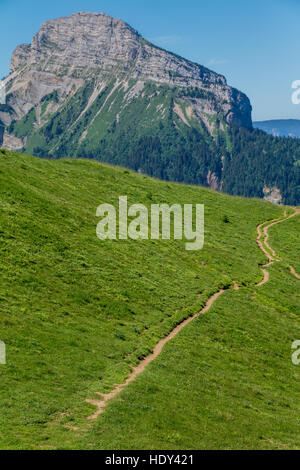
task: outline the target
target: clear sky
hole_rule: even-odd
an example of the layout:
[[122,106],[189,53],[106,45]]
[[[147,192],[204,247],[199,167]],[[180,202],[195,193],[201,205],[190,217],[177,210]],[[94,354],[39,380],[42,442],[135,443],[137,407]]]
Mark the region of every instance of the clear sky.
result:
[[103,12],[126,21],[143,35],[147,39],[164,48],[175,52],[182,56],[204,65],[226,76],[228,83],[246,93],[252,101],[254,120],[300,118],[300,106],[291,103],[291,85],[294,80],[300,80],[300,0],[124,0],[52,0],[44,2],[40,0],[0,0],[1,36],[0,79],[8,74],[11,52],[19,43],[29,43],[43,21],[81,11]]

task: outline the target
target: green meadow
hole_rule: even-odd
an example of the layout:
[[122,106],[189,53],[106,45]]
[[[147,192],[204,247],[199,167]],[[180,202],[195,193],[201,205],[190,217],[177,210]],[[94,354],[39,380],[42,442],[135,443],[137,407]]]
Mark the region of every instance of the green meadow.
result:
[[[0,449],[145,449],[249,448],[292,449],[299,447],[299,369],[291,363],[291,342],[300,338],[299,313],[299,281],[292,277],[285,263],[276,263],[270,269],[270,282],[261,288],[253,287],[263,278],[260,268],[267,260],[255,242],[258,223],[283,216],[284,209],[261,200],[232,197],[200,187],[164,182],[117,167],[112,167],[93,161],[72,159],[46,160],[0,150],[0,260],[1,272],[0,295],[0,339],[7,344],[7,365],[0,365]],[[205,204],[205,242],[203,251],[186,252],[184,240],[100,241],[96,236],[96,208],[103,203],[118,205],[118,196],[128,196],[128,204],[141,203],[150,208],[151,204]],[[208,298],[221,288],[227,289],[208,313],[192,322],[165,347],[161,355],[105,409],[104,413],[94,422],[86,419],[95,409],[84,400],[97,397],[96,392],[107,392],[127,378],[132,366],[151,353],[156,343],[184,319],[201,310]],[[296,267],[294,257],[299,249],[296,218],[270,229],[270,243],[280,255]],[[237,292],[232,289],[234,281],[243,287]]]
[[219,298],[209,312],[191,323],[171,342],[167,344],[163,352],[122,394],[109,404],[86,437],[86,447],[101,449],[266,449],[299,449],[300,436],[299,419],[300,404],[299,395],[300,367],[292,364],[291,358],[293,341],[300,338],[299,306],[300,298],[299,282],[282,267],[271,268],[271,281],[266,285],[258,289],[246,288],[237,292],[229,291]]

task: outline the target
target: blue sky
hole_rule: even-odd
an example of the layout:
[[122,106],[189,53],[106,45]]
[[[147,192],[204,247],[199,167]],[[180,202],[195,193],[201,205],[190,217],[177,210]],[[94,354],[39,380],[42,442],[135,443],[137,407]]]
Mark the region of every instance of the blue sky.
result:
[[0,63],[0,78],[8,74],[11,52],[20,43],[30,42],[32,37],[38,30],[43,21],[81,11],[100,11],[125,20],[145,37],[158,45],[206,66],[226,76],[229,84],[245,92],[251,100],[253,107],[253,116],[254,120],[295,118],[300,120],[300,107],[291,103],[291,85],[294,80],[300,80],[300,0],[153,0],[149,1],[143,0],[52,0],[45,2],[38,0],[0,0],[0,10],[2,39]]

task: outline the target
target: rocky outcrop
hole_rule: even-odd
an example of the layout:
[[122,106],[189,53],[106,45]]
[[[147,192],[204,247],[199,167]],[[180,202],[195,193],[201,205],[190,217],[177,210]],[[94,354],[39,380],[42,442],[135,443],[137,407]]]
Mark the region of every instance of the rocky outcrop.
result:
[[280,190],[276,187],[268,188],[270,187],[264,186],[263,191],[264,195],[264,199],[274,204],[282,204],[282,200],[283,200]]
[[227,123],[232,123],[248,128],[252,127],[250,102],[244,94],[228,86],[224,77],[203,67],[157,47],[142,38],[139,33],[123,21],[101,13],[80,13],[45,22],[30,44],[21,45],[16,48],[11,59],[11,72],[6,81],[9,88],[8,102],[18,120],[22,118],[31,108],[39,104],[45,96],[57,89],[60,103],[64,102],[70,95],[92,77],[97,77],[97,87],[113,75],[117,75],[125,79],[148,80],[167,85],[188,88],[192,87],[202,90],[202,96],[195,99],[195,108],[201,113],[202,103],[207,101],[207,96],[215,98],[210,101],[211,113],[222,113]]

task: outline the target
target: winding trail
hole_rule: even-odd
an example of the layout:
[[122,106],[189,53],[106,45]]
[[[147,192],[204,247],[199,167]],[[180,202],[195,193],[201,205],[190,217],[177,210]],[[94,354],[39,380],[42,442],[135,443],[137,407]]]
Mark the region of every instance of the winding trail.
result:
[[[152,354],[148,356],[139,363],[139,365],[133,368],[129,376],[123,384],[118,384],[109,394],[95,393],[102,398],[96,399],[85,399],[86,402],[95,406],[96,410],[94,414],[88,417],[89,420],[96,420],[102,413],[110,400],[116,397],[120,392],[140,375],[150,363],[158,357],[162,351],[165,344],[171,340],[187,325],[195,319],[209,310],[214,303],[225,291],[225,289],[221,289],[207,300],[206,304],[202,310],[194,315],[188,318],[174,328],[169,335],[160,340],[156,345]],[[268,259],[270,261],[262,267],[263,276],[263,280],[256,285],[256,288],[268,283],[270,275],[266,268],[273,264],[276,260],[276,253],[270,246],[268,242],[269,238],[268,229],[275,225],[286,221],[295,216],[300,214],[300,209],[293,208],[295,212],[287,217],[285,211],[284,218],[275,219],[271,221],[266,225],[267,221],[257,226],[257,231],[258,235],[256,240],[258,245]],[[292,266],[289,266],[291,272],[298,280],[300,276]],[[241,287],[234,281],[233,288],[236,292]]]
[[[280,223],[284,222],[300,214],[300,208],[293,208],[294,212],[287,217],[285,210],[284,218],[282,218],[271,220],[266,226],[266,222],[258,225],[257,229],[258,235],[256,240],[258,245],[270,262],[263,266],[262,271],[264,276],[262,281],[256,285],[259,287],[265,284],[269,281],[269,272],[265,269],[271,265],[276,261],[276,253],[269,244],[269,234],[268,230],[273,226]],[[298,279],[300,279],[300,276],[295,270],[292,266],[289,266],[290,272]]]
[[295,270],[292,266],[289,266],[290,271],[292,275],[293,275],[298,279],[300,279],[300,276]]

